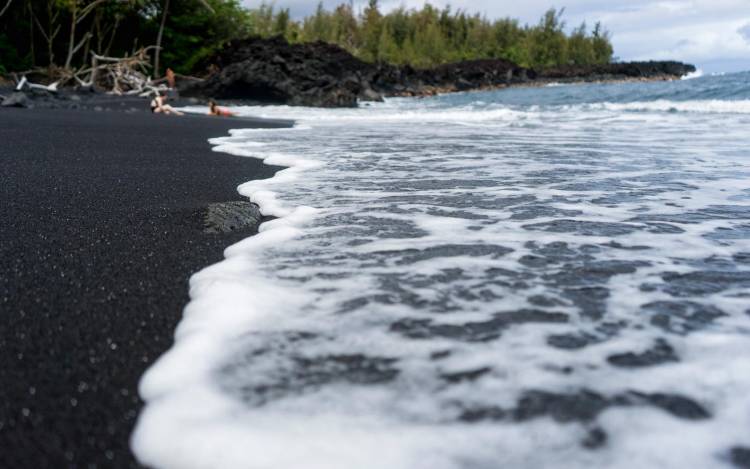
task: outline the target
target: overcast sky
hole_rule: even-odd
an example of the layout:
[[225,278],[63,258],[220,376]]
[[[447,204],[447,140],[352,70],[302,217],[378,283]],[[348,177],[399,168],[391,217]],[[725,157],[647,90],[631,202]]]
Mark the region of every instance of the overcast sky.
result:
[[[455,9],[484,13],[491,18],[508,16],[519,18],[522,22],[535,23],[548,7],[566,7],[564,18],[571,27],[585,20],[591,25],[600,20],[611,31],[616,55],[624,60],[661,59],[675,59],[696,64],[707,73],[750,70],[750,0],[509,0],[432,0],[431,4],[441,7],[449,4]],[[289,8],[294,17],[300,18],[314,11],[318,0],[275,0],[275,6]],[[419,0],[381,0],[382,9],[386,10],[403,5],[408,8],[421,6],[424,2]],[[324,5],[330,9],[342,0],[323,0]],[[253,0],[242,0],[250,8],[261,2]],[[362,8],[366,0],[354,0],[355,7]]]

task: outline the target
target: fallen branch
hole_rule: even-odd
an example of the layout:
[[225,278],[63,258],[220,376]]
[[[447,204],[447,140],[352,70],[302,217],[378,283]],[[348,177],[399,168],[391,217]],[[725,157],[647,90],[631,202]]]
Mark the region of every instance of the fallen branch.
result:
[[6,11],[7,11],[10,6],[12,2],[12,0],[8,0],[5,6],[0,11],[0,16],[1,18]]
[[82,86],[90,86],[101,84],[110,93],[132,95],[150,95],[165,91],[166,87],[153,82],[148,74],[148,70],[150,63],[148,52],[155,47],[150,46],[141,49],[126,57],[111,57],[91,52],[91,65],[76,72],[72,77]]
[[37,89],[55,93],[58,91],[58,86],[61,81],[57,81],[49,85],[44,85],[33,83],[28,81],[27,77],[24,75],[18,83],[15,89],[17,91],[21,91],[27,87],[30,89]]
[[[21,90],[25,88],[44,90],[50,92],[57,92],[58,88],[71,81],[82,87],[90,87],[97,86],[102,88],[108,93],[123,95],[151,96],[167,91],[166,79],[152,80],[149,74],[150,65],[149,50],[158,49],[154,46],[149,46],[140,49],[125,57],[112,57],[91,52],[91,64],[76,70],[65,68],[52,68],[45,70],[49,80],[57,80],[49,85],[44,85],[30,82],[25,74],[42,73],[42,69],[25,72],[20,80],[16,77],[17,89]],[[201,79],[194,77],[179,75],[181,79],[196,81]]]
[[182,80],[185,80],[197,82],[205,81],[205,79],[197,77],[179,74],[175,74],[176,77]]

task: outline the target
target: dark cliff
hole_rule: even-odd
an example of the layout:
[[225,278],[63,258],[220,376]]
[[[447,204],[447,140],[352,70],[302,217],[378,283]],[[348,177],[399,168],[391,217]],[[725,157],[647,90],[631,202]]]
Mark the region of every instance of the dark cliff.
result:
[[246,40],[232,42],[207,62],[214,71],[204,81],[180,90],[185,96],[211,97],[229,99],[245,99],[265,103],[277,103],[326,107],[355,106],[359,96],[365,94],[367,81],[364,77],[374,67],[359,60],[337,46],[320,42],[301,45],[295,44],[291,45],[281,38],[260,39],[253,38]]
[[674,79],[696,70],[694,66],[675,62],[638,62],[583,66],[567,66],[538,71],[523,68],[512,62],[501,59],[474,60],[442,65],[431,69],[416,69],[409,66],[365,63],[338,46],[321,42],[302,44],[289,44],[281,37],[267,39],[253,38],[231,43],[204,63],[209,73],[204,81],[187,85],[181,89],[183,95],[205,98],[238,99],[264,103],[325,107],[354,107],[359,101],[378,100],[385,96],[422,96],[445,92],[464,91],[495,88],[514,85],[531,85],[553,81],[577,82],[640,79]]
[[695,66],[673,61],[648,61],[646,62],[628,62],[585,66],[573,65],[547,69],[540,72],[537,78],[565,81],[599,81],[633,79],[661,79],[678,78],[696,71]]

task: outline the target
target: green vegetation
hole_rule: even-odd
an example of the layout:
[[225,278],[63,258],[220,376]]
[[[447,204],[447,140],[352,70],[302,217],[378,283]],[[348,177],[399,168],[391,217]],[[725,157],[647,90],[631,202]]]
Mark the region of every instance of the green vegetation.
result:
[[[89,64],[91,52],[107,56],[122,57],[146,46],[163,45],[160,61],[179,72],[187,73],[202,58],[212,53],[228,40],[249,36],[252,31],[249,11],[241,7],[238,0],[10,0],[8,9],[0,17],[0,67],[9,70],[23,70],[39,67],[48,67],[51,71]],[[0,0],[1,5],[9,0]]]
[[590,33],[585,23],[567,34],[562,19],[563,10],[548,9],[537,25],[522,25],[515,19],[505,18],[492,21],[478,14],[470,15],[463,11],[453,11],[449,8],[438,9],[428,4],[419,10],[400,8],[384,14],[379,11],[377,0],[370,0],[369,5],[358,15],[349,4],[343,4],[329,12],[320,5],[314,14],[300,22],[286,22],[283,29],[273,27],[276,18],[289,12],[284,10],[274,13],[272,7],[262,6],[255,15],[254,32],[261,35],[282,34],[291,42],[304,42],[320,40],[338,44],[365,61],[378,61],[424,67],[464,60],[487,58],[505,58],[527,67],[546,67],[567,64],[584,64],[607,63],[611,61],[613,52],[608,33],[598,23]]
[[289,11],[264,4],[254,9],[244,9],[238,0],[90,0],[0,0],[0,71],[47,67],[58,70],[79,67],[89,62],[91,51],[101,55],[122,56],[142,47],[161,44],[160,57],[154,57],[155,65],[165,64],[179,72],[188,73],[204,58],[211,54],[229,40],[256,35],[266,37],[281,35],[292,43],[324,41],[338,44],[363,60],[427,67],[462,60],[486,58],[505,58],[527,67],[547,67],[566,64],[597,64],[611,61],[613,52],[608,33],[598,23],[590,31],[584,23],[568,33],[562,18],[563,10],[549,9],[536,25],[523,25],[511,18],[492,20],[478,14],[436,8],[428,4],[419,10],[402,8],[381,13],[377,0],[372,0],[360,11],[355,11],[350,3],[345,3],[328,12],[320,4],[315,13],[299,22],[291,18]]

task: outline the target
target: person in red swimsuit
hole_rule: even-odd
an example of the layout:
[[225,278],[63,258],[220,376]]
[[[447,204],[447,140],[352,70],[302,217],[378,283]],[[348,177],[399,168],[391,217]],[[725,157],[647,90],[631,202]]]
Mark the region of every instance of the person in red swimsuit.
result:
[[235,114],[228,110],[224,108],[218,106],[215,101],[211,100],[209,102],[209,110],[208,114],[214,116],[226,116],[228,117],[235,116]]

